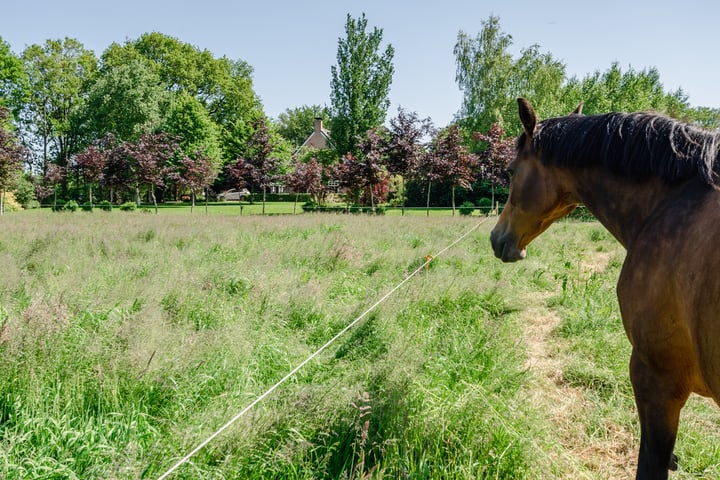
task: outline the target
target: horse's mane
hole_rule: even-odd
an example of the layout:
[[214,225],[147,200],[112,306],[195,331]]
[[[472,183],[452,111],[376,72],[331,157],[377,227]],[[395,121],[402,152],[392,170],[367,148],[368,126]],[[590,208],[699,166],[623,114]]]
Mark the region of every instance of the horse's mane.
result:
[[540,153],[544,161],[566,167],[602,166],[618,174],[638,180],[644,180],[653,176],[658,177],[671,184],[681,182],[698,174],[705,183],[712,185],[720,183],[719,173],[720,133],[713,133],[653,113],[611,113],[602,115],[574,115],[546,120],[538,124],[533,140],[533,148]]

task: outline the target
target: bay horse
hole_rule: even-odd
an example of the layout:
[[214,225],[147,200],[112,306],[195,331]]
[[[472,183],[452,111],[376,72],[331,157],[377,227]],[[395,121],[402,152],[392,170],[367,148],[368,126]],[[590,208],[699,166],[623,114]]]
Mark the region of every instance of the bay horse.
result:
[[673,453],[681,410],[691,393],[713,398],[720,405],[720,249],[720,135],[652,113],[581,115],[582,105],[571,115],[539,121],[529,101],[519,98],[519,115],[524,131],[517,140],[517,155],[508,168],[512,174],[508,201],[490,235],[494,254],[506,263],[525,258],[527,245],[557,220],[567,215],[579,204],[584,204],[627,251],[617,285],[617,292],[624,329],[631,344],[630,375],[639,416],[641,432],[636,479],[668,479],[668,471],[677,469],[677,459]]

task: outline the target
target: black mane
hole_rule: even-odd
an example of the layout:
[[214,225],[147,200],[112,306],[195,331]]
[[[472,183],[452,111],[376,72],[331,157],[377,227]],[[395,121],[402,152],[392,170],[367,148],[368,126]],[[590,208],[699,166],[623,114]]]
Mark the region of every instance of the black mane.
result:
[[713,133],[656,114],[644,113],[612,113],[591,116],[574,115],[546,120],[540,123],[533,138],[533,148],[542,155],[543,161],[565,167],[602,166],[615,173],[638,180],[644,180],[653,176],[658,177],[671,184],[681,182],[698,174],[706,184],[716,185],[719,181],[720,162],[718,158],[720,151],[720,133]]

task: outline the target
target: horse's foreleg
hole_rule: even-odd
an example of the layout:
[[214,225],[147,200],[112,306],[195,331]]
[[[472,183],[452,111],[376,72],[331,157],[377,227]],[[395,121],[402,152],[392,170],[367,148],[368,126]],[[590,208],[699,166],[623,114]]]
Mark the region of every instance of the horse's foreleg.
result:
[[633,351],[630,368],[631,378],[640,419],[641,429],[641,438],[638,462],[637,480],[668,479],[668,469],[677,469],[677,458],[672,454],[677,433],[680,411],[690,394],[681,383],[675,373],[669,370],[662,371],[644,363],[637,353]]

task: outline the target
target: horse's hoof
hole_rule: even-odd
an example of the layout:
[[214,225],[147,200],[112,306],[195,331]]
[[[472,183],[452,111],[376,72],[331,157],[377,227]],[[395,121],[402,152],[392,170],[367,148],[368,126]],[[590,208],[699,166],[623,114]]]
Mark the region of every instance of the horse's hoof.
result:
[[669,464],[668,469],[672,471],[676,471],[678,468],[678,457],[673,453],[670,460]]

